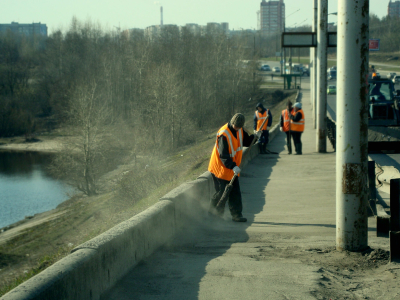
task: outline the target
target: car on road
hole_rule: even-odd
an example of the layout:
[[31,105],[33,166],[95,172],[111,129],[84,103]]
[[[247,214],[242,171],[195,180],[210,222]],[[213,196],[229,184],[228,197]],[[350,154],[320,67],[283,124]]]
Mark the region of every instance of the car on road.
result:
[[396,75],[396,73],[395,72],[391,72],[387,74],[387,78],[389,79],[393,79]]
[[310,76],[310,69],[305,67],[302,68],[303,74],[303,76]]
[[273,67],[272,71],[275,72],[280,72],[280,68],[278,67]]
[[334,85],[329,85],[327,89],[327,94],[330,95],[336,95],[336,86]]
[[330,69],[327,73],[327,79],[330,80],[334,80],[336,79],[337,71],[335,70]]
[[262,66],[261,66],[260,70],[263,71],[271,71],[271,69],[269,65],[264,65]]
[[400,75],[395,75],[392,79],[393,84],[395,84],[400,83]]

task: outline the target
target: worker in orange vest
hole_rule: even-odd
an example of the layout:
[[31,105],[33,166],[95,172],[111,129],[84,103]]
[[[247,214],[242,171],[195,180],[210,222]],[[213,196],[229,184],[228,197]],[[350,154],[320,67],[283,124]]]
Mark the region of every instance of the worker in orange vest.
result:
[[[217,207],[217,205],[234,174],[238,175],[233,183],[233,188],[229,196],[228,202],[232,220],[236,222],[245,222],[248,220],[242,216],[242,204],[241,193],[239,183],[239,176],[241,169],[239,168],[242,159],[243,147],[249,147],[255,136],[247,133],[243,128],[245,122],[245,118],[243,114],[237,113],[232,118],[230,122],[221,127],[217,134],[216,142],[212,152],[208,170],[212,175],[214,186],[216,191],[211,200],[209,214],[223,217],[224,207]],[[261,135],[261,131],[254,134],[259,138]]]
[[286,136],[287,146],[288,150],[288,154],[292,154],[291,136],[290,129],[290,116],[294,113],[292,105],[292,101],[291,103],[290,99],[287,103],[286,109],[282,111],[280,119],[280,130],[281,132],[285,132]]
[[304,131],[305,123],[305,117],[304,112],[303,112],[301,103],[298,102],[293,105],[294,109],[294,113],[290,116],[290,128],[294,143],[297,156],[302,154],[302,150],[301,135]]
[[[256,107],[256,110],[254,116],[254,132],[261,131],[262,131],[261,137],[258,142],[260,153],[261,154],[267,154],[267,150],[266,148],[269,141],[269,131],[270,127],[272,124],[272,115],[269,109],[265,109],[262,103],[258,103]],[[263,128],[260,128],[262,124],[267,117],[268,121],[264,124]]]

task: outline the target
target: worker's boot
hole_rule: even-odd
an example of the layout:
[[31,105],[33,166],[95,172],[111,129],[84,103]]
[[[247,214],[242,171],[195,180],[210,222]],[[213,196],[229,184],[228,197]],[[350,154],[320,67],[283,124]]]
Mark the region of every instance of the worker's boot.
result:
[[263,151],[265,154],[269,154],[269,150],[267,148],[267,143],[264,143],[263,146]]
[[301,155],[302,154],[301,151],[301,144],[297,143],[296,145],[295,143],[295,147],[296,155]]
[[299,150],[299,154],[302,155],[302,143],[300,143],[298,144]]
[[263,147],[264,144],[260,143],[258,143],[259,149],[260,154],[266,154]]
[[292,147],[291,142],[288,143],[287,141],[288,154],[292,154]]
[[243,217],[241,213],[240,215],[234,216],[232,216],[232,221],[237,222],[247,222],[247,218]]

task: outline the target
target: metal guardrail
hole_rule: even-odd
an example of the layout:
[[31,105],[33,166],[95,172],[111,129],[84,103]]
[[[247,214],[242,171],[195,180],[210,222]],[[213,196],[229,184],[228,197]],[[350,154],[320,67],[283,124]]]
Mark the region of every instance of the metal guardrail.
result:
[[328,115],[326,119],[327,119],[327,132],[329,140],[332,145],[332,146],[334,149],[335,152],[336,150],[336,125],[335,121],[331,118],[329,114]]

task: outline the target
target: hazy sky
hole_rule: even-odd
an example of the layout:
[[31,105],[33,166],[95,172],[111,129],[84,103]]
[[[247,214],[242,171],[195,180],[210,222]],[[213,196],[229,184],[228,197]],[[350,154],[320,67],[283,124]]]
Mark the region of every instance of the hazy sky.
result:
[[[0,20],[1,24],[14,22],[25,23],[39,22],[47,24],[50,33],[57,28],[67,29],[73,16],[83,21],[89,19],[94,22],[98,22],[108,29],[120,26],[122,29],[131,28],[142,28],[160,23],[160,10],[157,1],[150,0],[42,0],[1,0]],[[164,24],[172,24],[183,25],[187,23],[196,23],[204,26],[207,22],[228,22],[231,29],[256,28],[256,11],[259,10],[261,0],[162,0],[158,1],[164,8]],[[290,27],[294,24],[311,24],[313,0],[285,0],[287,17],[286,26]],[[370,0],[370,11],[381,17],[387,13],[388,0]],[[337,0],[329,0],[329,12],[337,12]],[[336,16],[329,16],[329,22],[336,22]],[[297,9],[301,10],[292,15]]]

